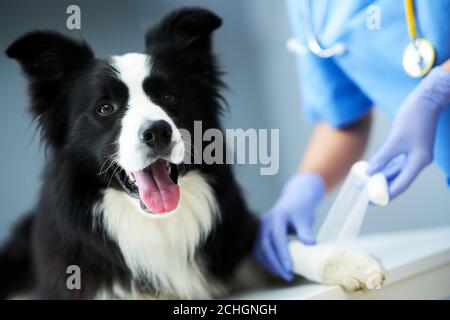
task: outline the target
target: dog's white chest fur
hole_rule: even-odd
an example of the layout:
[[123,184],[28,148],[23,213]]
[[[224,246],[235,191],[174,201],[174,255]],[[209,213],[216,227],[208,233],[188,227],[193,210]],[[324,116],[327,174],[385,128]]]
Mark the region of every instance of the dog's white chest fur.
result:
[[196,255],[196,249],[209,233],[218,217],[218,208],[213,192],[205,177],[196,171],[188,173],[179,179],[180,192],[181,196],[178,208],[168,216],[159,218],[142,211],[137,200],[131,198],[123,192],[111,189],[106,190],[100,207],[95,210],[94,214],[101,214],[101,220],[108,233],[117,243],[127,264],[135,279],[149,279],[157,292],[158,296],[166,297],[191,298],[210,298],[218,288],[205,278],[206,270],[202,269],[201,257]]

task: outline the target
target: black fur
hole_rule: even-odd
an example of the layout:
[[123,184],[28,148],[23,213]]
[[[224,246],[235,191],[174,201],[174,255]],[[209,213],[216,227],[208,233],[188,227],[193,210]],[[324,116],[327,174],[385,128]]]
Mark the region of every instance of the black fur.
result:
[[[39,299],[92,299],[99,288],[111,286],[113,281],[118,281],[126,288],[130,286],[131,275],[118,247],[101,226],[93,227],[92,207],[100,198],[100,192],[108,186],[120,189],[111,169],[102,174],[98,174],[108,156],[115,152],[114,142],[119,132],[122,109],[108,119],[100,119],[95,111],[104,99],[112,100],[118,105],[124,105],[128,98],[127,88],[115,77],[113,70],[106,60],[95,58],[91,50],[86,44],[49,31],[36,31],[25,35],[13,43],[7,50],[7,55],[20,63],[30,83],[31,112],[37,120],[44,140],[48,147],[48,156],[39,200],[35,207],[16,229],[0,253],[0,296],[4,298],[30,289]],[[220,128],[219,117],[221,102],[219,91],[222,86],[216,60],[211,51],[211,33],[221,25],[221,18],[204,9],[184,8],[170,14],[146,34],[146,47],[154,62],[152,73],[145,82],[144,89],[151,99],[166,109],[178,126],[193,131],[193,120],[203,120],[203,128]],[[249,254],[256,230],[256,221],[247,209],[229,165],[191,165],[184,168],[184,172],[194,169],[201,170],[216,182],[213,186],[221,211],[221,217],[204,244],[198,249],[206,256],[208,272],[221,281],[227,282],[243,258]],[[66,267],[73,264],[80,266],[83,271],[82,290],[68,290],[66,286]],[[162,105],[161,97],[168,89],[182,98],[177,109]],[[152,287],[152,283],[145,283],[146,287]]]

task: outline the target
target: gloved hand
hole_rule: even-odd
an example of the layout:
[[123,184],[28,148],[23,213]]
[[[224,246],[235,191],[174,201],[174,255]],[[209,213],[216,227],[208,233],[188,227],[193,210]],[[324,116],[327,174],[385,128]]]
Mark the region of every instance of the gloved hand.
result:
[[288,248],[288,237],[290,232],[294,233],[298,240],[306,244],[314,244],[315,240],[312,229],[314,220],[315,208],[325,194],[325,184],[323,180],[319,175],[312,173],[297,174],[290,178],[284,187],[279,198],[273,207],[262,218],[257,239],[253,249],[253,255],[258,262],[271,272],[280,276],[287,281],[293,280],[292,263]]
[[433,151],[437,125],[441,111],[450,103],[450,72],[439,66],[434,68],[430,72],[409,95],[400,107],[392,125],[391,130],[385,143],[370,161],[367,174],[372,175],[378,172],[384,172],[389,182],[389,188],[390,198],[393,199],[406,190],[422,169],[432,162],[433,156]]

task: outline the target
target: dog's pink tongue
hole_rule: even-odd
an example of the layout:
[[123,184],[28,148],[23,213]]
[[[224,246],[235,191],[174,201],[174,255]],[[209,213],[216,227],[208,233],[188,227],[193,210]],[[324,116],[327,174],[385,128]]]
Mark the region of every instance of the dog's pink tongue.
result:
[[158,160],[148,168],[142,171],[137,172],[133,172],[136,179],[136,185],[138,186],[140,199],[144,203],[148,210],[154,213],[161,214],[173,211],[178,205],[180,195],[179,186],[174,183],[170,177],[168,170],[166,168],[164,161]]

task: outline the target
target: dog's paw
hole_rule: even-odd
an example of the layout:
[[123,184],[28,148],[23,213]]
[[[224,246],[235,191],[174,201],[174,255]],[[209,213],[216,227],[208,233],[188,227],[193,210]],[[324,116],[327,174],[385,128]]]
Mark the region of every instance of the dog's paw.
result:
[[373,257],[367,254],[353,250],[347,249],[342,249],[329,257],[325,263],[322,272],[322,283],[329,285],[339,285],[348,291],[365,290],[380,289],[385,279],[386,273],[381,263]]

